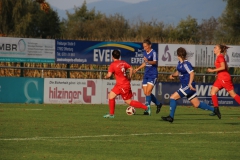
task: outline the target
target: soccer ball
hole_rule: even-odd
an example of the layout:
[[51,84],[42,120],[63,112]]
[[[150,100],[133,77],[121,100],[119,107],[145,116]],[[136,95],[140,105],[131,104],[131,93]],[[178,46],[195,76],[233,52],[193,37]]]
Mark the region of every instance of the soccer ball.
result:
[[127,106],[126,113],[128,115],[134,115],[136,112],[135,108],[131,106],[129,106],[128,108]]

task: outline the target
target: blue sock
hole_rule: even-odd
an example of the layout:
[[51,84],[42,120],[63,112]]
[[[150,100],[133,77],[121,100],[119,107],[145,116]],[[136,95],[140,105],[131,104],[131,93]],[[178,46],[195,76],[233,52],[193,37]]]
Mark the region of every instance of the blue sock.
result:
[[199,106],[197,107],[204,110],[207,110],[214,111],[214,108],[206,104],[207,103],[200,102]]
[[146,96],[146,105],[150,105],[151,103],[151,96]]
[[160,105],[160,103],[155,96],[151,93],[151,101],[157,105]]
[[175,112],[177,105],[176,100],[172,99],[170,99],[170,115],[173,119],[174,117]]

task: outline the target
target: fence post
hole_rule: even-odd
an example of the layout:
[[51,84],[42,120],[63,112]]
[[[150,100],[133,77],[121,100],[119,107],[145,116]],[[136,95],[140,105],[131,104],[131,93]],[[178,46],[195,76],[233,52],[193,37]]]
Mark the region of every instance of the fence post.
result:
[[205,75],[203,75],[203,83],[205,83]]
[[[25,69],[21,68],[20,75],[20,77],[24,77],[24,70]],[[24,63],[22,61],[20,64],[21,67],[24,67]]]
[[[70,78],[70,70],[67,70],[67,78]],[[70,64],[67,64],[67,69],[69,69],[70,68]]]

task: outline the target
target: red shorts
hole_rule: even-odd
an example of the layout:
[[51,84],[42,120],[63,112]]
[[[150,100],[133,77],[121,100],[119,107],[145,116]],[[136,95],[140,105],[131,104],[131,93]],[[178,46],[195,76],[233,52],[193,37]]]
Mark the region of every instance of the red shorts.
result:
[[122,99],[125,100],[131,99],[133,95],[132,92],[130,85],[129,87],[125,87],[123,88],[120,86],[116,86],[116,84],[112,90],[116,95],[121,95]]
[[223,87],[224,88],[228,91],[230,91],[234,89],[234,88],[233,84],[231,80],[226,81],[219,79],[218,79],[214,82],[213,86],[217,87],[220,91]]

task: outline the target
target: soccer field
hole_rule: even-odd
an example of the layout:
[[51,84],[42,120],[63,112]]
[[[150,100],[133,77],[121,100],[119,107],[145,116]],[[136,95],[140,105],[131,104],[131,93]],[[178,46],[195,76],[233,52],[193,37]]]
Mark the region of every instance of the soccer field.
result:
[[220,121],[216,116],[209,116],[210,111],[205,111],[191,107],[187,107],[179,106],[176,111],[174,123],[165,122],[161,120],[161,116],[165,116],[169,114],[169,106],[164,106],[159,114],[155,113],[156,107],[152,106],[152,116],[144,116],[142,110],[136,108],[137,114],[132,116],[125,115],[126,105],[116,105],[115,119],[106,119],[102,116],[108,112],[108,105],[89,105],[35,104],[0,104],[0,159],[4,160],[20,159],[29,160],[48,159],[69,160],[123,160],[127,159],[132,160],[166,160],[196,159],[207,160],[234,160],[240,158],[240,107],[220,107],[222,118]]

